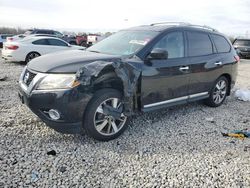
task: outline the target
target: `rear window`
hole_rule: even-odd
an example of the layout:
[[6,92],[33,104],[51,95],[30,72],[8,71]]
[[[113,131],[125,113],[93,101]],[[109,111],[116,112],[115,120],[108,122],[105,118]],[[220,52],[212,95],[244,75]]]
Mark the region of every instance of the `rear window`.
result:
[[224,37],[217,35],[212,35],[213,40],[215,44],[216,48],[218,52],[218,53],[222,53],[229,52],[231,48],[228,42]]
[[38,30],[37,29],[36,34],[54,34],[54,32],[49,30]]
[[209,34],[197,32],[187,32],[188,42],[188,52],[189,56],[197,56],[208,55],[213,53],[213,49],[211,41],[208,35]]
[[234,43],[234,45],[245,46],[250,46],[250,40],[236,40]]
[[47,39],[38,39],[40,40],[33,41],[32,44],[39,45],[48,45]]

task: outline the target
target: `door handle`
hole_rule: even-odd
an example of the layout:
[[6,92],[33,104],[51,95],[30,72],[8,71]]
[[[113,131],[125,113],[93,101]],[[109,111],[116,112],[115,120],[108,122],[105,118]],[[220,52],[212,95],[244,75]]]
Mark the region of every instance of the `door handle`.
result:
[[222,65],[222,62],[220,61],[213,64],[217,65]]
[[183,66],[179,68],[180,71],[184,71],[189,70],[189,66]]

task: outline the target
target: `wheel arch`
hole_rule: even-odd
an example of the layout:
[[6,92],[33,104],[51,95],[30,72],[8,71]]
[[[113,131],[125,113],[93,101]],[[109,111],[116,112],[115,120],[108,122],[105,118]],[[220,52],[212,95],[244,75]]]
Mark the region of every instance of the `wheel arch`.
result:
[[93,87],[94,91],[97,91],[101,89],[107,88],[111,88],[115,89],[119,91],[124,95],[124,87],[123,82],[120,77],[118,77],[113,67],[109,66],[109,67],[104,68],[95,79],[93,82]]
[[98,90],[105,88],[111,88],[116,89],[122,93],[123,97],[123,102],[125,107],[125,111],[126,115],[132,115],[134,110],[138,109],[137,105],[138,97],[137,95],[140,75],[142,73],[138,69],[131,64],[119,61],[105,62],[107,61],[97,61],[86,65],[80,69],[78,71],[76,75],[77,79],[81,82],[81,84],[87,88],[89,88],[92,92],[96,92]]
[[34,53],[36,53],[40,55],[41,57],[41,53],[40,53],[37,51],[29,51],[31,52],[27,53],[26,58],[29,54]]
[[228,81],[228,90],[227,95],[228,97],[231,93],[231,86],[232,78],[230,74],[226,73],[222,74],[219,78],[221,77],[225,77]]
[[36,51],[31,51],[28,53],[27,54],[25,57],[25,61],[27,64],[28,60],[27,62],[28,57],[31,53],[35,53],[39,55],[40,57],[41,55],[42,54]]

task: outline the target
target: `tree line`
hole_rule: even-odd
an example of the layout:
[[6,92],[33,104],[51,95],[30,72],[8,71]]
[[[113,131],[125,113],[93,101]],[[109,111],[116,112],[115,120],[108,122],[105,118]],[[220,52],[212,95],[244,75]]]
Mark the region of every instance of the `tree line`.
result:
[[13,35],[22,34],[28,29],[19,28],[18,26],[18,28],[4,27],[0,27],[0,34],[15,34]]

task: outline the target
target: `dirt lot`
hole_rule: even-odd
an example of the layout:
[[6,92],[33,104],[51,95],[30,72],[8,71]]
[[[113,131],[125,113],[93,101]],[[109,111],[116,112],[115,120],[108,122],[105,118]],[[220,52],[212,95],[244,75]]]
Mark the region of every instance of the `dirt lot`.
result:
[[[222,137],[220,131],[250,128],[250,102],[243,102],[236,99],[233,93],[220,108],[211,108],[204,106],[201,102],[179,106],[152,113],[140,114],[132,120],[128,129],[120,138],[109,142],[98,142],[83,135],[63,135],[48,128],[25,106],[21,104],[17,96],[17,81],[24,65],[11,63],[4,63],[0,61],[0,77],[7,75],[7,80],[0,82],[0,187],[134,187],[250,187],[250,138],[243,140],[232,138]],[[250,88],[250,61],[243,60],[240,64],[238,80],[235,88]],[[46,153],[55,149],[55,156]]]

